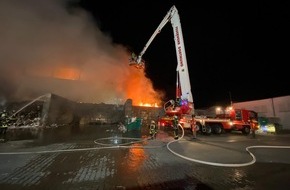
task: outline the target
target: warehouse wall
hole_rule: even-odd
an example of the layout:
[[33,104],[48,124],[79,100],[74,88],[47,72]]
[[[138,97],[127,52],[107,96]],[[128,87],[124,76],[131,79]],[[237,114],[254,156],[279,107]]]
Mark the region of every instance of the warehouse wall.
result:
[[265,117],[269,118],[272,122],[276,122],[282,125],[283,129],[290,129],[290,96],[281,96],[283,97],[278,97],[266,99],[251,101],[243,102],[239,102],[233,103],[234,108],[239,108],[250,109],[256,111],[259,115],[259,117]]

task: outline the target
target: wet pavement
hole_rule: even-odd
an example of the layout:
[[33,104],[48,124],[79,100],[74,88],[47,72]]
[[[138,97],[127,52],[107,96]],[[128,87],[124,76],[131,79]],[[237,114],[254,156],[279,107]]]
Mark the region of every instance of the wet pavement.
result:
[[0,144],[0,186],[2,190],[23,189],[73,189],[96,189],[100,190],[107,189],[122,189],[126,190],[149,189],[196,189],[200,190],[213,189],[249,190],[254,189],[289,189],[290,181],[290,135],[271,135],[257,134],[255,138],[237,133],[205,136],[200,134],[194,141],[189,132],[180,132],[181,138],[177,141],[173,140],[172,130],[159,130],[156,139],[150,140],[147,135],[149,131],[143,127],[141,131],[131,131],[124,133],[118,130],[116,125],[95,125],[75,129],[69,128],[50,129],[39,133],[38,137],[33,139],[11,140]]

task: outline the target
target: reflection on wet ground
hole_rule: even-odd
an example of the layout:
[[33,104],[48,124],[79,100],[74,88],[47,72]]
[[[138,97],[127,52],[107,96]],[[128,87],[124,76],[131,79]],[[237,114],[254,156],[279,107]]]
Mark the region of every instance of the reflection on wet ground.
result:
[[[39,131],[32,136],[14,136],[15,139],[0,144],[0,181],[1,189],[122,189],[196,189],[200,190],[209,189],[238,189],[242,190],[255,189],[285,189],[289,187],[290,163],[281,163],[276,159],[274,163],[266,159],[268,153],[259,152],[260,160],[256,164],[245,167],[217,167],[188,161],[172,154],[167,148],[167,143],[174,140],[171,131],[159,130],[156,140],[149,140],[147,134],[149,134],[147,127],[143,127],[140,131],[131,131],[124,133],[118,130],[118,125],[91,125],[91,126],[52,128]],[[263,138],[255,140],[240,135],[226,136],[200,136],[198,141],[190,141],[190,133],[186,132],[182,142],[177,143],[178,151],[184,155],[214,157],[216,153],[213,149],[221,148],[230,150],[234,152],[243,152],[235,149],[239,146],[245,147],[250,145],[254,142],[265,143]],[[266,139],[265,142],[269,144],[274,142]],[[198,152],[199,147],[203,147],[202,152]],[[228,157],[240,154],[229,154]],[[231,144],[229,140],[235,139]]]

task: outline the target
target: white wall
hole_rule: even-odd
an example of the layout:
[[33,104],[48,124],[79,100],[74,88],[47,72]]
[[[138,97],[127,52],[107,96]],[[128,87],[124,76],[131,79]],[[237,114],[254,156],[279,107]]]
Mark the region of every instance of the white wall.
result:
[[261,117],[266,117],[271,118],[276,121],[283,126],[283,129],[290,129],[290,96],[284,96],[282,97],[278,97],[266,99],[251,101],[243,102],[239,102],[233,103],[233,107],[236,108],[240,108],[249,109],[257,112],[260,118]]

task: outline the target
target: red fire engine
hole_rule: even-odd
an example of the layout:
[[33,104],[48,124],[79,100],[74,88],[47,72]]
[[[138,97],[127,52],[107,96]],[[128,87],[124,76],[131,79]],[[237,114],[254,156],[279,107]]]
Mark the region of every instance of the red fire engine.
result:
[[214,118],[200,117],[195,117],[196,123],[200,131],[200,132],[208,134],[211,133],[219,134],[223,132],[240,131],[244,134],[249,134],[251,131],[251,129],[257,129],[258,125],[258,115],[255,111],[243,109],[235,109],[231,107],[228,107],[224,110],[218,112]]

